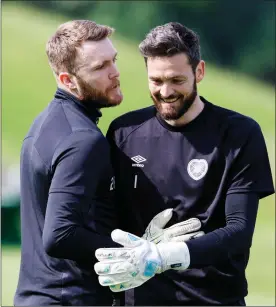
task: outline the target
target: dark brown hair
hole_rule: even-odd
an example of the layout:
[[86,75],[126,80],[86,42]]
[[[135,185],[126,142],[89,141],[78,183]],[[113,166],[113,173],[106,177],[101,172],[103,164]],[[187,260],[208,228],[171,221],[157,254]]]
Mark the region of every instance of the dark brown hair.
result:
[[189,62],[191,65],[194,72],[196,68],[201,59],[200,50],[199,36],[195,32],[181,24],[177,22],[171,22],[163,25],[158,26],[153,29],[147,34],[145,39],[140,43],[139,47],[140,51],[144,58],[147,64],[147,57],[153,57],[172,56],[179,53],[184,53],[188,56]]

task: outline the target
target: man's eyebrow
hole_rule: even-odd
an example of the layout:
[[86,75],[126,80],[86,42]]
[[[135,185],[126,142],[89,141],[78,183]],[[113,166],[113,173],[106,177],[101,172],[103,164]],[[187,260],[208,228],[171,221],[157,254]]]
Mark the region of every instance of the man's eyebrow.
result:
[[149,76],[149,79],[156,81],[160,81],[174,79],[186,79],[188,78],[184,75],[174,75],[167,77],[163,77]]
[[[107,63],[111,61],[109,60],[103,60],[105,61],[101,61],[96,63],[92,66],[93,69],[94,67],[94,69]],[[119,52],[116,52],[113,57],[112,59],[113,61],[116,57],[118,53]]]

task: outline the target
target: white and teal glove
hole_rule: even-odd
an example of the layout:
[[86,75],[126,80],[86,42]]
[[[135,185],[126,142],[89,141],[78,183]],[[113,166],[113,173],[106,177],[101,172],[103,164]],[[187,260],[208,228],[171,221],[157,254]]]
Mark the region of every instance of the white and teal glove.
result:
[[143,239],[122,230],[116,229],[111,234],[113,241],[125,246],[121,248],[103,248],[97,249],[95,254],[99,262],[95,264],[94,268],[99,277],[99,283],[103,286],[109,286],[113,292],[118,292],[137,287],[143,284],[155,275],[170,269],[176,269],[184,270],[188,268],[190,263],[190,256],[188,248],[185,242],[169,242],[156,244]]
[[[194,218],[175,224],[170,227],[164,229],[165,226],[172,217],[174,209],[170,208],[163,211],[156,215],[151,221],[147,227],[142,239],[131,234],[117,230],[112,233],[112,239],[116,242],[124,246],[125,248],[106,248],[96,250],[96,257],[100,262],[95,265],[95,270],[99,277],[100,284],[104,286],[110,286],[110,289],[114,292],[124,291],[139,286],[155,275],[160,273],[168,269],[183,270],[188,265],[189,253],[187,246],[178,242],[184,242],[204,235],[204,231],[198,231],[201,227],[200,219]],[[141,260],[145,258],[145,263],[137,263],[136,258]],[[181,261],[184,256],[184,262]],[[157,246],[153,243],[159,244]]]
[[171,208],[163,211],[156,215],[151,221],[147,227],[145,233],[142,238],[149,241],[157,244],[161,242],[184,242],[204,235],[204,231],[198,231],[201,227],[201,223],[199,219],[195,218],[191,218],[187,220],[173,225],[167,228],[163,229],[172,217],[173,213],[173,209]]

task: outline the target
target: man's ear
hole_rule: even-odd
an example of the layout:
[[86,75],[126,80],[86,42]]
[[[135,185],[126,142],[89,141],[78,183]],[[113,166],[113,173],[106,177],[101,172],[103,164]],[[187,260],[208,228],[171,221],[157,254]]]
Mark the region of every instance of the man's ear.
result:
[[205,62],[202,60],[201,60],[198,65],[196,69],[195,75],[196,77],[196,83],[198,83],[204,78],[205,72]]
[[67,88],[71,90],[77,89],[76,88],[76,86],[74,81],[73,80],[72,76],[70,76],[70,74],[66,72],[61,72],[58,77],[60,82]]

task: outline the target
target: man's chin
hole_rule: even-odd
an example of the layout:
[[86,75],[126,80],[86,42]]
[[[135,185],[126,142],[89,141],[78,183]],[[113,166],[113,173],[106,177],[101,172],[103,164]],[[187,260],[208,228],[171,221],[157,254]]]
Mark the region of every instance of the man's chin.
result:
[[119,106],[120,105],[122,101],[112,101],[114,102],[110,102],[107,107],[112,107]]
[[169,108],[167,107],[165,108],[159,105],[157,108],[158,112],[163,119],[166,120],[176,120],[180,118],[181,116],[181,115],[176,109],[171,107]]
[[111,97],[109,100],[109,104],[110,102],[111,106],[115,106],[120,105],[123,100],[123,96],[122,94],[118,96],[117,97],[112,99]]
[[105,108],[114,107],[120,105],[123,99],[111,100],[111,99],[109,100],[104,104],[101,105],[100,108]]
[[182,116],[174,112],[161,112],[159,111],[160,116],[165,120],[176,120],[180,118]]

